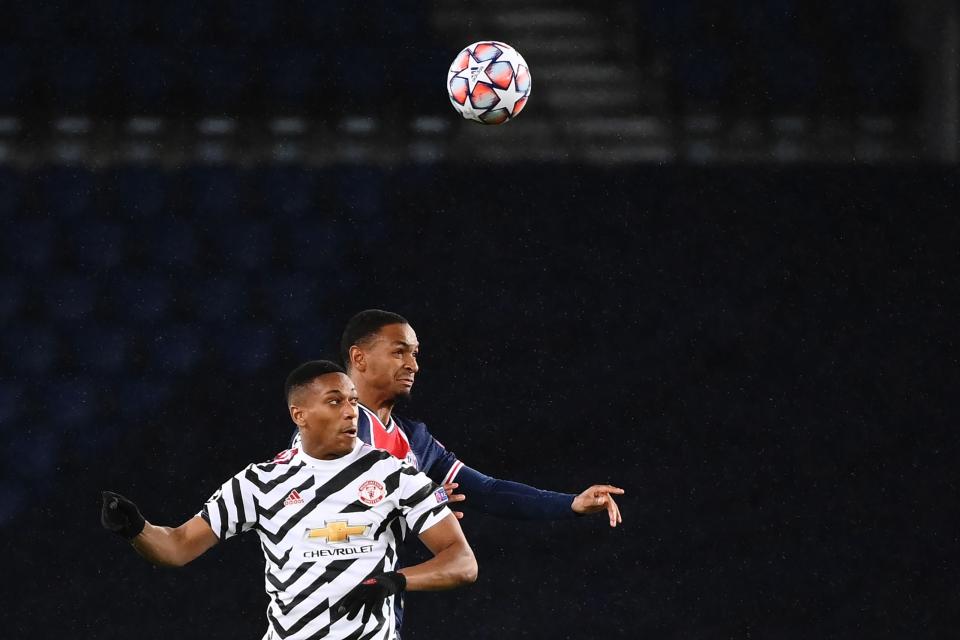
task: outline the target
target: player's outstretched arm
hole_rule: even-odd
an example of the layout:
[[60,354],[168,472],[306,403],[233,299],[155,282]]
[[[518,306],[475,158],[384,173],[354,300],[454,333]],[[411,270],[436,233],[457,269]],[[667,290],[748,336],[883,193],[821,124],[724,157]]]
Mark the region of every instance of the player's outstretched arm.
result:
[[401,572],[405,575],[407,582],[407,590],[425,591],[450,589],[474,582],[478,574],[478,567],[476,559],[455,516],[451,514],[419,535],[420,539],[435,556],[431,559],[419,564],[403,568]]
[[[606,511],[612,528],[623,521],[619,509],[612,496],[623,494],[623,489],[609,485],[593,485],[578,495],[543,490],[517,482],[490,477],[468,466],[460,465],[455,478],[467,500],[465,504],[485,513],[502,517],[521,520],[557,520]],[[463,499],[460,494],[454,494],[450,500]]]
[[175,528],[152,525],[143,518],[135,504],[121,495],[105,491],[102,495],[101,521],[105,528],[129,540],[134,548],[146,559],[155,564],[165,566],[183,566],[201,555],[219,541],[206,521],[201,516],[195,516],[180,526]]

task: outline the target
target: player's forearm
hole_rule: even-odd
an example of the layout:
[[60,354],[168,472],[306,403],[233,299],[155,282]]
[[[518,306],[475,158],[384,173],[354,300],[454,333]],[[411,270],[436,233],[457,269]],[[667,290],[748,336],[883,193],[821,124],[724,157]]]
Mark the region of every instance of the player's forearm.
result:
[[543,490],[520,483],[489,477],[469,467],[463,467],[456,477],[456,481],[460,486],[459,490],[468,498],[463,504],[465,508],[471,508],[488,514],[511,519],[524,520],[550,520],[567,519],[577,517],[571,508],[575,495]]
[[452,589],[456,587],[474,582],[478,574],[478,568],[475,556],[466,541],[455,543],[440,551],[431,559],[422,563],[400,569],[407,581],[406,589],[410,591],[428,591]]
[[183,566],[193,560],[200,554],[190,547],[185,538],[182,527],[176,528],[152,525],[148,521],[139,535],[132,539],[131,543],[138,553],[153,564],[164,566],[178,567]]

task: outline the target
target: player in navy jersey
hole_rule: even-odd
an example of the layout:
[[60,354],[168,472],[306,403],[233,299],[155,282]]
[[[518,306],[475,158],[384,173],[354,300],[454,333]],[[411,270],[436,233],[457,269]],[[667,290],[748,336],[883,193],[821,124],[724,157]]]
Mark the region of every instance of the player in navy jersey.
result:
[[[409,396],[419,368],[417,361],[419,344],[416,334],[406,319],[395,313],[372,309],[358,313],[349,320],[342,335],[340,349],[348,374],[356,385],[360,404],[357,438],[411,464],[443,487],[451,502],[461,502],[469,496],[470,505],[479,511],[511,519],[550,520],[573,518],[577,515],[606,512],[611,528],[623,521],[613,496],[625,493],[622,489],[606,484],[592,485],[578,495],[538,489],[521,483],[493,478],[465,465],[432,436],[424,423],[395,416],[392,411],[398,401]],[[395,602],[396,626],[400,630],[403,617],[403,600],[398,597]],[[299,447],[299,436],[295,433],[291,447]],[[455,511],[458,519],[464,514]]]
[[[266,563],[265,586],[270,602],[267,610],[268,628],[263,640],[306,640],[310,638],[396,640],[393,599],[404,591],[449,589],[476,580],[477,563],[453,514],[448,510],[445,492],[412,466],[357,439],[358,400],[355,386],[336,363],[314,360],[295,369],[286,382],[288,409],[301,437],[299,449],[282,452],[271,462],[250,465],[226,481],[206,503],[200,513],[176,529],[148,524],[134,504],[116,493],[104,492],[101,517],[104,527],[128,539],[139,553],[156,564],[181,566],[193,560],[221,540],[252,530],[259,535]],[[432,560],[396,570],[396,544],[407,530],[415,532],[433,553]]]
[[[419,344],[416,333],[404,317],[388,311],[371,309],[360,312],[348,321],[341,338],[340,353],[349,375],[357,387],[361,409],[358,425],[358,438],[409,462],[445,489],[453,503],[468,498],[473,509],[511,519],[548,520],[572,518],[580,514],[607,512],[611,528],[623,521],[613,496],[625,493],[622,489],[606,484],[592,485],[578,495],[538,489],[521,483],[493,478],[465,465],[433,437],[423,423],[392,415],[397,401],[409,396],[419,368],[417,360]],[[293,446],[298,445],[295,433]]]

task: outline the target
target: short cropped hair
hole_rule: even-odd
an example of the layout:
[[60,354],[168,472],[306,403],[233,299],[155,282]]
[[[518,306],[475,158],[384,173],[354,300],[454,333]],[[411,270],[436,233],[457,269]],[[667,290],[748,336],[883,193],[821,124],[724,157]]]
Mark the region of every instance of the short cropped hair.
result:
[[312,360],[304,363],[295,368],[286,378],[284,389],[286,399],[289,404],[292,393],[298,389],[306,386],[319,377],[331,373],[345,373],[344,369],[336,363],[328,360]]
[[342,334],[340,345],[340,355],[345,367],[349,367],[350,361],[349,351],[352,346],[357,345],[362,346],[368,343],[379,331],[382,327],[393,324],[410,324],[405,318],[395,313],[377,309],[368,309],[358,313],[349,320]]

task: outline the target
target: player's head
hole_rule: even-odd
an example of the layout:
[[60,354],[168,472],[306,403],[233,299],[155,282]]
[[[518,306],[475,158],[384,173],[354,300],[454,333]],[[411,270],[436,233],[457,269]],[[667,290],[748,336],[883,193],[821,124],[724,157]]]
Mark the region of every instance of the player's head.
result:
[[389,399],[409,396],[416,374],[419,369],[417,361],[419,346],[416,334],[406,319],[396,313],[370,308],[357,314],[348,321],[341,338],[341,355],[349,373],[363,388],[376,392]]
[[288,375],[285,385],[285,392],[290,416],[299,429],[304,450],[309,455],[320,458],[331,459],[343,456],[353,450],[357,436],[358,400],[355,385],[338,364],[324,360],[314,360],[300,365]]

